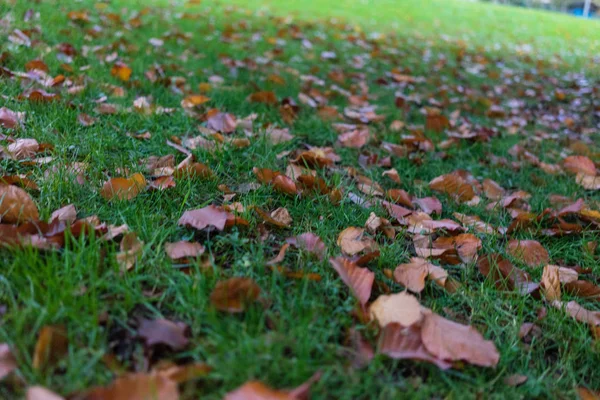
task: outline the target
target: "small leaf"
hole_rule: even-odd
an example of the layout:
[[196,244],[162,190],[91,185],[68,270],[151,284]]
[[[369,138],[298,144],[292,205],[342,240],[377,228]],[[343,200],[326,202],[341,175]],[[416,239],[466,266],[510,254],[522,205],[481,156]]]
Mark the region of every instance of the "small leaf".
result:
[[146,179],[139,173],[137,173],[128,178],[113,178],[106,182],[104,184],[100,191],[102,197],[109,201],[116,200],[131,200],[137,196],[146,186]]
[[185,333],[188,328],[184,323],[179,322],[175,323],[166,319],[159,319],[151,320],[143,319],[140,323],[138,330],[138,334],[145,342],[146,346],[150,347],[155,346],[160,344],[169,346],[172,349],[176,351],[181,350],[186,347],[189,341],[187,338]]
[[249,303],[255,302],[258,298],[261,292],[260,288],[252,279],[248,278],[235,277],[222,281],[218,281],[210,296],[211,303],[217,310],[232,313],[240,313],[244,311]]
[[116,62],[111,69],[111,75],[114,76],[123,81],[129,81],[130,77],[132,73],[132,70],[129,66],[122,62]]
[[46,325],[40,330],[33,355],[32,365],[34,369],[39,370],[45,369],[47,367],[52,367],[62,358],[68,353],[68,345],[67,332],[64,326],[54,326]]
[[29,221],[36,221],[39,219],[39,215],[37,207],[27,192],[18,187],[11,185],[0,184],[0,221],[7,223],[20,224]]

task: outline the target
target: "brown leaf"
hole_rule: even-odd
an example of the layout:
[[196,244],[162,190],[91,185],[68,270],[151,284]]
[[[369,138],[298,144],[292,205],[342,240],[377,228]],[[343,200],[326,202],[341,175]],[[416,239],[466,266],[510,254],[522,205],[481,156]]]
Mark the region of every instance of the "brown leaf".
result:
[[558,309],[563,309],[572,317],[581,322],[587,323],[593,326],[600,326],[600,311],[591,311],[586,309],[573,300],[565,304],[564,302],[558,301],[554,301],[550,304]]
[[578,389],[577,387],[577,392],[580,398],[580,400],[600,400],[600,391],[595,392],[589,389],[583,387],[579,387]]
[[566,157],[563,161],[563,165],[565,170],[574,174],[581,174],[589,176],[596,176],[597,174],[596,168],[593,161],[587,157],[578,155],[579,156],[572,156]]
[[34,157],[40,148],[39,144],[36,139],[24,138],[20,138],[15,141],[7,146],[7,150],[11,157],[17,160],[21,160],[30,158],[34,158]]
[[50,218],[50,223],[57,221],[63,221],[70,225],[77,219],[77,212],[75,207],[72,203],[53,212]]
[[401,183],[401,180],[397,170],[395,169],[391,169],[384,171],[382,174],[382,176],[386,176],[392,180],[393,181],[399,184]]
[[204,253],[205,249],[200,243],[182,241],[171,243],[165,243],[165,250],[169,258],[176,260],[189,257],[194,258],[199,256]]
[[494,367],[498,364],[499,358],[499,354],[493,342],[484,339],[478,331],[471,327],[454,322],[444,318],[436,314],[432,313],[425,316],[422,328],[422,332],[421,338],[426,349],[437,358],[447,361],[456,361],[463,360],[476,365],[487,367]]
[[497,254],[491,254],[480,258],[477,264],[478,268],[482,274],[492,280],[498,289],[503,290],[516,290],[521,294],[529,294],[534,292],[538,289],[539,285],[531,281],[531,277],[524,271],[517,268],[508,260]]
[[289,243],[285,243],[281,248],[277,256],[265,263],[267,264],[265,265],[272,266],[282,262],[284,260],[286,252],[290,245]]
[[141,257],[142,256],[144,243],[143,241],[139,240],[135,232],[129,232],[124,235],[120,243],[120,251],[116,255],[116,259],[122,271],[126,271],[132,268]]
[[33,355],[32,365],[34,369],[39,370],[45,369],[47,367],[52,367],[62,358],[68,353],[68,345],[67,332],[64,326],[56,325],[55,326],[47,325],[40,330]]
[[404,327],[408,327],[422,320],[422,309],[417,299],[406,291],[404,292],[388,295],[381,295],[369,306],[369,314],[372,319],[376,319],[382,328],[391,323],[397,323]]
[[514,387],[519,386],[523,384],[528,380],[528,376],[519,374],[514,374],[509,376],[508,376],[503,379],[503,383],[508,386]]
[[289,226],[291,225],[293,221],[290,215],[288,210],[285,208],[281,207],[271,212],[271,218],[276,221],[285,226]]
[[382,331],[378,341],[377,352],[388,356],[394,359],[408,359],[429,362],[437,366],[442,369],[447,369],[451,367],[451,363],[439,359],[434,356],[425,348],[421,339],[421,326],[418,324],[414,324],[408,327],[404,327],[396,323],[390,323],[385,326]]
[[440,192],[445,193],[458,199],[459,201],[464,202],[472,200],[476,195],[472,186],[460,176],[454,173],[443,175],[432,180],[429,184],[430,189]]
[[368,129],[356,129],[344,133],[338,136],[338,141],[342,147],[356,148],[360,148],[364,146],[368,141],[370,137]]
[[0,127],[11,129],[17,128],[22,126],[25,115],[25,113],[13,111],[5,107],[0,107]]
[[373,239],[364,236],[364,229],[355,227],[349,227],[342,231],[338,236],[337,243],[342,249],[342,253],[348,256],[352,256],[360,253],[364,251],[370,252],[376,250],[378,246]]
[[290,227],[289,223],[293,222],[286,209],[287,217],[282,213],[284,212],[279,211],[281,218],[277,219],[278,218],[273,218],[272,214],[270,214],[259,208],[260,207],[253,206],[254,211],[267,223],[275,227],[282,228],[288,228]]
[[325,244],[323,242],[320,237],[311,232],[307,232],[302,234],[295,237],[286,238],[286,242],[296,247],[306,251],[315,255],[322,259],[325,254],[326,250]]
[[565,292],[571,295],[592,300],[600,300],[600,287],[588,281],[580,280],[577,280],[565,283],[563,287]]
[[412,257],[411,263],[398,265],[394,271],[394,279],[409,290],[415,293],[420,293],[425,287],[425,280],[429,272],[428,262],[422,258]]
[[373,283],[375,277],[374,273],[365,268],[361,268],[349,260],[342,257],[330,258],[330,264],[338,273],[343,282],[349,287],[362,306],[364,306],[368,301],[370,297]]
[[280,192],[290,195],[296,195],[298,191],[297,187],[293,180],[288,177],[284,175],[278,175],[273,178],[272,183],[274,189]]
[[182,225],[194,228],[198,230],[201,230],[211,226],[221,231],[226,227],[228,222],[233,216],[233,215],[225,211],[222,208],[210,205],[201,209],[186,211],[178,221],[178,225]]
[[37,207],[27,192],[17,186],[0,184],[0,221],[7,223],[20,224],[29,221],[36,221],[39,219],[39,215]]
[[166,319],[158,319],[152,320],[142,319],[138,328],[138,334],[145,342],[146,346],[151,347],[161,344],[169,346],[172,349],[176,351],[181,350],[186,347],[189,341],[186,335],[187,325],[181,322],[173,322]]
[[245,311],[248,304],[256,301],[260,295],[261,291],[260,287],[250,278],[234,277],[217,283],[210,296],[211,303],[217,310],[232,313],[239,313]]
[[37,103],[46,102],[51,102],[60,99],[60,95],[52,93],[49,93],[41,89],[35,89],[24,92],[21,96],[27,99],[32,102],[39,102]]
[[154,180],[149,183],[149,187],[152,189],[157,190],[165,190],[176,186],[176,182],[172,176],[160,176]]
[[349,355],[352,363],[352,367],[358,369],[365,367],[371,362],[374,357],[374,351],[369,341],[363,338],[359,330],[352,327],[349,331],[348,340],[350,343]]
[[600,176],[594,176],[582,174],[581,173],[576,175],[576,182],[585,189],[588,190],[600,190]]
[[133,373],[119,377],[108,386],[95,388],[90,390],[83,394],[82,399],[85,400],[148,400],[152,399],[169,400],[179,400],[179,394],[176,382],[159,373],[146,374],[142,373]]
[[534,267],[542,265],[548,264],[550,258],[547,251],[538,241],[532,240],[521,240],[511,239],[508,244],[506,249],[507,253],[530,267]]
[[237,126],[237,122],[236,117],[232,114],[220,112],[210,116],[207,120],[207,127],[216,131],[221,132],[226,134],[231,133],[235,131]]
[[544,268],[541,281],[541,285],[543,289],[543,293],[545,298],[549,301],[560,301],[561,297],[561,292],[559,274],[558,267],[551,265],[546,265]]
[[268,138],[270,142],[274,145],[287,142],[293,140],[294,136],[289,133],[289,129],[285,128],[286,129],[270,128],[265,131],[265,134]]
[[487,198],[491,200],[499,200],[503,198],[505,194],[505,190],[496,182],[490,179],[485,179],[482,183],[483,190]]
[[0,380],[4,379],[8,375],[17,368],[17,362],[8,344],[2,343],[0,346]]
[[276,105],[278,102],[277,98],[274,92],[270,91],[261,91],[253,93],[252,94],[248,96],[247,100],[251,102],[258,103],[262,103],[272,105]]
[[83,113],[79,113],[77,119],[81,126],[88,127],[94,125],[97,120],[97,119],[90,116],[90,115]]
[[435,197],[427,197],[423,198],[417,198],[412,201],[419,206],[422,211],[429,215],[434,214],[442,215],[442,205],[440,201]]
[[132,73],[132,70],[129,66],[122,62],[116,62],[111,69],[111,75],[114,76],[123,81],[129,81],[130,77]]
[[64,400],[63,397],[55,393],[44,387],[40,386],[33,386],[27,388],[25,400]]
[[190,364],[182,365],[177,365],[173,364],[162,368],[156,372],[161,375],[168,378],[173,381],[179,384],[183,383],[202,377],[206,376],[212,369],[209,365],[202,363],[194,363]]
[[128,178],[124,178],[120,177],[111,179],[104,184],[100,191],[102,197],[109,201],[115,200],[131,200],[137,196],[146,186],[146,179],[140,173],[136,173]]
[[206,96],[202,95],[198,95],[192,94],[194,95],[189,95],[184,98],[181,102],[181,106],[184,108],[192,108],[196,106],[201,105],[211,100],[210,99],[210,98]]
[[374,235],[379,231],[383,232],[386,237],[392,239],[396,236],[396,232],[390,221],[384,218],[378,217],[375,213],[371,212],[371,213],[365,224],[365,227],[368,232]]

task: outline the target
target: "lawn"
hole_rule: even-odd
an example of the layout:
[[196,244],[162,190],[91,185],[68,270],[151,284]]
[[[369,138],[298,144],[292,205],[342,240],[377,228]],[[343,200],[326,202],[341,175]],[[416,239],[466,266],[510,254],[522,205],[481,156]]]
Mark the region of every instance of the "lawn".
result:
[[593,60],[599,47],[597,23],[555,14],[455,1],[333,1],[157,3],[93,2],[1,2],[0,19],[0,200],[0,398],[46,399],[47,390],[69,399],[305,398],[307,385],[312,399],[405,398],[575,398],[586,390],[600,390],[600,305],[599,229],[600,211],[598,88]]

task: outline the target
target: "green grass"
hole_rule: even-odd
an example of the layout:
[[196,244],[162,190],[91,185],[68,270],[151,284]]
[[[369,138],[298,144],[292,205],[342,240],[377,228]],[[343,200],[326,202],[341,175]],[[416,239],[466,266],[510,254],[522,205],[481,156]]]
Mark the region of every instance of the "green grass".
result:
[[[456,57],[460,45],[439,40],[441,33],[465,40],[467,58],[490,53],[476,50],[479,45],[493,50],[498,42],[505,49],[488,56],[488,72],[503,72],[503,65],[492,58],[500,54],[519,79],[532,73],[532,82],[511,84],[499,99],[524,98],[519,89],[531,86],[548,97],[525,98],[532,111],[538,105],[550,113],[568,106],[553,99],[557,86],[575,97],[571,81],[560,79],[566,71],[536,64],[510,50],[518,43],[533,43],[533,59],[557,52],[586,66],[598,50],[597,22],[580,21],[566,16],[460,2],[447,2],[377,1],[375,7],[356,0],[337,2],[268,2],[276,16],[298,11],[294,21],[315,47],[308,51],[284,32],[289,23],[256,11],[264,1],[243,2],[251,15],[208,1],[197,7],[152,7],[142,18],[143,26],[132,30],[104,23],[92,2],[73,3],[55,2],[0,4],[0,13],[13,15],[9,29],[0,32],[4,50],[12,54],[4,66],[18,72],[32,59],[43,58],[53,76],[63,72],[53,50],[56,43],[70,42],[80,51],[88,45],[90,53],[75,58],[71,80],[86,75],[86,90],[48,105],[17,100],[23,89],[17,82],[0,77],[1,105],[27,113],[26,129],[15,132],[15,137],[31,137],[54,146],[51,166],[32,166],[12,160],[0,160],[2,175],[29,174],[41,189],[32,193],[44,220],[60,206],[73,203],[82,217],[94,215],[109,224],[128,224],[145,243],[142,260],[134,269],[122,274],[114,258],[119,245],[88,238],[71,238],[61,250],[42,252],[30,249],[0,251],[0,304],[7,308],[0,325],[0,342],[8,342],[18,358],[18,374],[27,385],[43,385],[65,396],[115,379],[101,358],[113,352],[130,371],[143,368],[143,345],[134,339],[136,318],[160,316],[190,324],[190,347],[164,356],[176,362],[203,361],[214,367],[209,377],[182,386],[182,398],[219,398],[250,379],[258,379],[278,388],[294,388],[320,369],[324,377],[311,390],[316,399],[401,398],[574,398],[576,386],[599,387],[598,345],[585,325],[548,306],[548,316],[538,323],[543,333],[526,346],[517,336],[522,322],[534,322],[543,301],[500,292],[471,265],[446,268],[464,287],[453,295],[429,284],[419,300],[443,316],[475,325],[501,352],[500,364],[494,370],[470,366],[444,372],[428,364],[377,357],[363,370],[353,370],[343,356],[347,331],[355,326],[373,339],[374,327],[360,324],[351,315],[357,303],[325,258],[323,262],[291,249],[282,264],[291,269],[321,274],[321,282],[288,279],[267,269],[265,262],[275,256],[285,238],[311,230],[323,238],[330,256],[340,255],[335,238],[347,226],[363,226],[371,210],[384,217],[382,209],[364,210],[346,199],[334,207],[326,196],[286,197],[265,186],[234,198],[246,206],[255,205],[268,210],[286,206],[295,222],[288,231],[273,231],[266,241],[260,241],[259,220],[253,212],[243,214],[251,225],[209,235],[176,225],[183,211],[224,202],[218,184],[233,186],[256,181],[251,169],[256,166],[284,170],[288,161],[276,155],[305,145],[334,146],[336,131],[305,105],[290,128],[295,140],[275,146],[256,135],[248,148],[193,152],[216,173],[213,180],[179,179],[175,188],[161,192],[144,192],[131,201],[106,202],[97,191],[119,169],[146,173],[138,162],[147,156],[174,154],[179,162],[185,157],[164,143],[172,136],[197,136],[199,122],[187,116],[179,105],[182,96],[143,77],[155,62],[163,65],[168,76],[185,76],[192,92],[212,75],[223,76],[225,84],[210,91],[210,106],[243,117],[257,112],[258,122],[285,125],[276,107],[252,104],[244,99],[257,88],[275,91],[279,99],[298,96],[302,83],[290,68],[326,80],[335,67],[365,74],[373,100],[386,121],[371,125],[376,140],[400,143],[400,135],[387,128],[397,118],[411,125],[422,125],[425,120],[416,104],[406,111],[394,107],[394,89],[374,82],[395,67],[426,79],[413,90],[427,99],[446,100],[440,90],[445,84],[454,99],[457,84],[474,92],[443,108],[446,115],[464,105],[463,115],[489,128],[497,122],[485,117],[482,101],[491,86],[502,86],[502,79],[466,73]],[[507,151],[518,142],[547,162],[559,162],[571,142],[562,125],[554,130],[535,119],[515,136],[499,127],[499,136],[486,143],[459,142],[442,157],[437,151],[420,155],[421,162],[392,156],[393,167],[399,171],[403,189],[416,196],[436,195],[444,205],[443,218],[451,218],[454,211],[477,215],[497,226],[510,224],[509,215],[486,211],[485,204],[469,208],[430,190],[424,182],[459,168],[469,170],[477,179],[492,178],[507,189],[531,192],[531,208],[537,213],[550,206],[549,193],[584,199],[592,206],[600,201],[599,192],[586,192],[568,175],[553,176],[527,165],[518,170],[490,165],[488,154],[510,158]],[[269,306],[255,305],[241,315],[224,314],[211,307],[209,296],[217,281],[234,276],[252,277],[261,288]],[[519,232],[516,237],[540,240],[555,261],[592,269],[594,278],[600,273],[597,256],[582,252],[585,242],[600,239],[596,230],[578,236],[542,237]],[[41,326],[60,323],[68,327],[69,353],[54,370],[39,372],[32,367],[32,354]],[[349,66],[353,56],[372,53],[344,39],[352,29],[319,20],[335,16],[387,34],[379,43],[383,56],[374,56],[363,71]],[[368,265],[395,293],[403,290],[382,272],[408,260],[413,252],[410,238],[401,234],[392,242],[379,238],[382,256]],[[208,271],[199,261],[183,272],[164,254],[164,242],[195,239],[205,245],[211,262]],[[106,94],[111,102],[128,108],[139,95],[151,95],[155,104],[176,109],[174,113],[148,116],[125,112],[113,116],[95,114],[96,100]],[[282,53],[275,62],[252,70],[238,68],[236,76],[219,60],[222,54],[239,61],[268,55],[274,46],[264,39],[276,37],[281,29]],[[40,24],[43,44],[33,48],[14,47],[4,39],[13,28],[25,29]],[[343,166],[353,166],[388,188],[399,187],[381,178],[382,167],[363,169],[357,164],[358,150],[335,147]],[[132,67],[134,84],[125,85],[114,77],[103,57],[115,51]],[[66,19],[67,11],[88,9],[93,23],[104,27],[96,39]],[[88,162],[87,182],[80,186],[65,173],[46,174],[50,167],[73,162]],[[582,126],[590,129],[588,148],[597,163],[599,137],[589,110],[574,114]],[[190,32],[190,42],[167,41],[161,50],[153,50],[147,41],[168,31]],[[321,172],[329,184],[358,192],[342,170]],[[118,2],[100,12],[115,12],[126,20],[144,5]],[[483,236],[482,254],[505,251],[506,238]],[[21,398],[24,385],[7,380],[0,384],[0,398]],[[525,374],[530,379],[518,388],[506,386],[502,379],[512,374]],[[99,117],[95,126],[83,127],[76,120],[80,111]],[[128,87],[124,99],[111,96],[105,83]],[[23,13],[31,6],[40,12],[41,21],[22,22]],[[319,54],[328,49],[339,55],[334,64],[319,60]],[[241,36],[229,44],[218,40],[227,28]],[[532,141],[538,131],[560,135],[556,140]],[[287,82],[281,87],[265,80],[270,73],[280,74]],[[98,57],[90,49],[115,43],[118,31],[123,45],[98,50]],[[138,141],[125,133],[151,132],[149,141]],[[343,110],[348,100],[338,95],[329,102]],[[424,134],[438,144],[446,137],[429,131]],[[181,19],[177,12],[199,13],[197,19]],[[387,155],[373,143],[366,148],[382,156]],[[578,300],[588,308],[600,310],[594,302]],[[340,86],[357,89],[349,78]],[[536,280],[541,279],[541,269],[530,271]],[[598,102],[595,93],[581,98]],[[437,65],[443,55],[448,63]]]

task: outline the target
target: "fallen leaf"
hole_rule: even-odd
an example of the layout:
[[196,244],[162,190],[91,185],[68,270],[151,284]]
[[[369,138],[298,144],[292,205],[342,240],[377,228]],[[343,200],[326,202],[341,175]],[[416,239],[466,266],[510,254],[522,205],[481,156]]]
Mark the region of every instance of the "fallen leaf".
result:
[[382,173],[382,176],[385,176],[389,178],[393,181],[399,184],[401,183],[401,180],[397,170],[395,169],[391,169],[387,170]]
[[220,112],[210,116],[207,120],[207,127],[215,131],[224,133],[226,134],[234,132],[236,130],[237,124],[236,118],[234,115],[227,113],[220,113]]
[[511,239],[507,246],[507,253],[530,267],[534,267],[548,264],[550,258],[547,251],[538,241],[532,240],[521,240]]
[[7,129],[12,129],[20,127],[23,123],[25,114],[21,112],[16,112],[9,109],[5,107],[0,107],[0,126]]
[[77,218],[77,212],[75,206],[72,204],[70,204],[57,210],[53,212],[50,218],[49,222],[51,223],[55,221],[62,221],[68,224],[72,224]]
[[271,212],[271,218],[276,221],[286,226],[290,226],[293,221],[289,213],[289,211],[285,208],[281,207]]
[[383,329],[379,338],[377,349],[377,353],[384,354],[394,359],[408,359],[429,362],[437,366],[442,369],[446,369],[450,368],[452,364],[437,358],[427,351],[421,339],[421,327],[416,324],[406,327],[396,323],[389,323]]
[[245,220],[236,217],[232,214],[219,207],[212,205],[210,205],[201,209],[186,211],[178,221],[178,225],[188,226],[200,230],[204,229],[211,226],[220,231],[222,231],[227,226],[231,226],[240,223],[244,224]]
[[253,93],[252,94],[248,96],[247,100],[251,102],[258,103],[262,103],[272,105],[276,105],[278,102],[277,98],[274,92],[270,91],[261,91]]
[[41,328],[39,332],[33,355],[32,365],[34,369],[41,370],[55,366],[68,352],[68,345],[67,332],[64,326],[56,325],[48,325]]
[[143,241],[139,240],[135,232],[129,232],[124,235],[120,243],[120,251],[116,255],[116,259],[122,271],[126,271],[132,268],[141,257],[142,256],[144,243]]
[[217,310],[232,313],[240,313],[246,310],[247,305],[257,300],[260,295],[261,291],[260,287],[250,278],[234,277],[217,283],[210,296],[211,303]]
[[457,361],[462,360],[477,365],[487,367],[494,367],[498,364],[500,356],[493,341],[485,340],[479,332],[472,327],[464,325],[451,321],[433,313],[425,316],[422,327],[421,338],[426,349],[437,358],[447,361]]
[[429,184],[430,189],[447,194],[454,197],[461,202],[471,201],[475,196],[474,188],[460,176],[454,173],[450,174],[443,175],[432,180]]
[[39,213],[36,205],[27,192],[17,186],[0,184],[0,221],[7,223],[20,224],[29,221],[35,221],[39,219]]
[[369,308],[369,314],[372,319],[376,319],[382,328],[391,323],[395,323],[399,324],[403,327],[408,327],[422,320],[422,309],[417,299],[412,295],[407,292],[403,292],[390,295],[381,295],[373,302]]
[[[573,280],[575,281],[566,282],[563,287],[565,292],[571,295],[592,300],[600,300],[600,287],[588,281],[580,280]],[[561,282],[563,282],[562,279],[561,277]],[[560,275],[560,269],[559,272]]]
[[178,322],[173,322],[166,319],[159,319],[151,320],[143,319],[140,323],[137,334],[145,341],[146,346],[151,347],[158,345],[166,345],[176,351],[182,350],[188,345],[189,341],[185,334],[188,327],[184,323]]
[[325,254],[326,250],[325,244],[323,242],[320,237],[311,232],[307,232],[302,234],[295,237],[286,238],[286,242],[296,247],[306,251],[315,255],[322,259]]
[[276,265],[284,260],[286,252],[290,245],[289,243],[285,243],[281,248],[277,256],[267,262],[266,261],[266,265],[271,266]]
[[165,243],[165,250],[169,258],[176,260],[184,258],[194,258],[199,256],[204,253],[205,249],[200,243],[182,241],[171,243]]
[[369,300],[375,276],[373,272],[370,271],[366,268],[362,268],[347,259],[342,257],[330,258],[329,261],[331,265],[338,273],[343,282],[349,287],[362,306],[364,306]]
[[543,270],[541,285],[543,289],[543,293],[546,300],[551,301],[560,301],[561,297],[561,292],[559,274],[558,267],[550,265],[546,265]]
[[129,81],[130,77],[132,73],[132,69],[129,66],[122,62],[116,62],[111,69],[111,75],[114,76],[123,81]]
[[146,179],[140,173],[136,173],[128,178],[124,178],[120,177],[111,179],[104,184],[100,191],[102,197],[109,201],[116,200],[131,200],[137,196],[146,186]]
[[566,157],[563,161],[563,165],[565,170],[574,174],[581,174],[589,176],[596,176],[597,174],[596,168],[593,161],[587,157],[578,155],[579,156],[572,156]]
[[148,400],[152,399],[169,400],[179,400],[179,394],[176,382],[161,374],[130,373],[119,377],[108,386],[95,388],[83,393],[82,399],[87,400]]
[[428,261],[413,256],[411,263],[398,265],[394,271],[394,279],[409,290],[415,293],[420,293],[425,287],[425,280],[429,272]]
[[565,304],[564,302],[558,301],[554,301],[550,304],[556,308],[565,310],[570,316],[581,322],[587,323],[593,326],[600,326],[600,311],[591,311],[586,309],[573,300]]
[[339,234],[337,241],[337,245],[341,247],[342,251],[345,255],[352,256],[367,250],[368,253],[377,249],[377,245],[372,238],[364,236],[364,229],[355,227],[348,227]]
[[11,157],[17,160],[29,159],[34,157],[40,148],[39,144],[37,140],[28,138],[24,139],[20,138],[15,141],[7,146],[7,150]]

